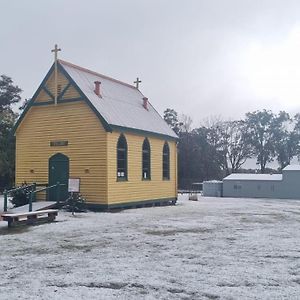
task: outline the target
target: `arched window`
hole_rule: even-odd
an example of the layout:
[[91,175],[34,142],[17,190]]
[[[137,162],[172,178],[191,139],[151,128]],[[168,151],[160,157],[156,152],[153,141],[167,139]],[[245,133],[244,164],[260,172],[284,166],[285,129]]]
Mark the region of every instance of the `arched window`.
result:
[[127,142],[125,136],[122,134],[121,134],[118,140],[117,147],[117,179],[124,180],[128,179],[127,178]]
[[163,158],[162,156],[163,162],[163,179],[165,180],[169,180],[170,178],[170,154],[169,147],[167,142],[165,142],[163,149]]
[[151,179],[151,158],[150,145],[148,139],[146,138],[143,143],[142,150],[142,179],[147,180],[147,179]]

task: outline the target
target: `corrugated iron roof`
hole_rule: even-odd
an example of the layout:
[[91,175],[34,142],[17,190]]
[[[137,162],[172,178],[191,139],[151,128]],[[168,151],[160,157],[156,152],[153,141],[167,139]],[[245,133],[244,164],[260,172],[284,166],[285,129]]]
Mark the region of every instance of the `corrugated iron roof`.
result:
[[256,174],[238,173],[233,173],[235,174],[231,174],[223,179],[224,180],[259,180],[264,181],[268,180],[273,181],[278,181],[282,180],[282,174]]
[[300,165],[290,165],[286,166],[283,170],[284,171],[300,171]]
[[[160,115],[153,107],[149,101],[148,106],[148,110],[143,107],[143,100],[144,96],[136,87],[120,81],[61,60],[59,60],[59,63],[74,81],[93,106],[100,114],[109,125],[144,131],[163,135],[174,138],[179,138],[176,134],[168,125]],[[97,96],[94,91],[95,87],[94,81],[101,81],[100,92],[101,97]]]

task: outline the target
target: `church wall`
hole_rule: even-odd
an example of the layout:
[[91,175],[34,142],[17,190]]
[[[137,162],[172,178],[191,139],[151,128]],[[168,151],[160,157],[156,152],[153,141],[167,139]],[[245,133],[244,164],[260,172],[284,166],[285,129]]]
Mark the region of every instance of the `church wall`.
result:
[[128,149],[128,181],[117,181],[117,141],[121,133],[117,132],[108,133],[108,160],[109,164],[108,175],[108,204],[126,203],[136,201],[136,202],[150,200],[173,198],[177,198],[177,158],[176,143],[173,141],[169,141],[170,155],[170,180],[162,180],[162,153],[165,140],[152,137],[148,137],[151,149],[151,180],[142,180],[142,146],[145,136],[137,135],[130,133],[124,133],[127,141]]
[[[168,141],[170,152],[170,180],[162,180],[162,152],[165,139],[148,136],[151,148],[151,180],[142,180],[142,146],[145,136],[133,133],[124,133],[128,143],[128,181],[117,181],[117,151],[116,147],[120,132],[106,132],[97,116],[86,102],[80,99],[80,94],[74,86],[69,86],[61,99],[55,107],[53,99],[54,91],[54,77],[52,73],[37,96],[19,125],[16,131],[16,184],[20,186],[23,182],[48,184],[48,170],[49,158],[55,154],[61,153],[69,157],[70,169],[69,177],[81,178],[81,193],[86,199],[88,204],[99,204],[104,208],[110,205],[153,200],[168,200],[177,198],[177,154],[175,141]],[[69,81],[63,74],[58,72],[58,83],[60,92],[69,85]],[[68,141],[68,146],[50,146],[51,141]],[[74,102],[64,102],[66,100]]]
[[[16,132],[16,184],[19,185],[23,182],[32,183],[48,183],[48,161],[51,156],[57,153],[62,153],[68,156],[70,161],[70,177],[79,177],[81,180],[81,194],[90,202],[105,204],[107,203],[107,172],[106,153],[107,135],[98,118],[84,101],[80,102],[61,103],[56,106],[52,105],[32,106],[21,123]],[[68,146],[50,146],[50,141],[68,141]]]

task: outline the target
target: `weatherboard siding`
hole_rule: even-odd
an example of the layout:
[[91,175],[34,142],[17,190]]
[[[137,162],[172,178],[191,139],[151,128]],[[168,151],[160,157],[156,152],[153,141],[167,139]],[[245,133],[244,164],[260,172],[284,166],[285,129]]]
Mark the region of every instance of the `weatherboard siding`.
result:
[[[79,92],[77,91],[75,87],[71,86],[65,91],[65,92],[61,100],[74,99],[78,99],[80,96]],[[35,103],[39,103],[44,102],[53,101],[53,100],[50,95],[49,95],[42,89],[39,93],[35,102]],[[60,91],[63,91],[64,89],[69,83],[68,79],[60,72],[58,72],[58,79],[57,77],[58,86],[60,86]],[[54,84],[54,73],[52,73],[46,83],[45,86],[50,93],[54,96],[55,95]]]
[[43,90],[42,89],[39,93],[37,100],[34,102],[38,103],[52,101],[51,97]]
[[[58,88],[60,85],[60,89],[63,90],[63,89],[69,82],[67,78],[60,72],[58,72],[57,80]],[[50,76],[46,83],[46,86],[49,91],[54,95],[55,95],[54,72],[50,75]]]
[[[70,177],[79,177],[81,180],[81,194],[86,198],[88,202],[107,204],[107,175],[106,152],[107,134],[96,116],[86,103],[82,102],[63,103],[56,105],[51,105],[31,107],[22,121],[16,132],[16,182],[19,186],[22,182],[32,183],[30,182],[44,183],[48,182],[48,161],[51,156],[57,153],[62,153],[68,156],[70,161]],[[68,141],[68,146],[63,146],[51,147],[49,142],[58,140],[64,140]],[[34,169],[34,174],[29,171]]]
[[169,141],[170,155],[170,180],[162,180],[162,153],[165,140],[156,138],[148,137],[151,149],[151,180],[142,180],[142,146],[145,136],[131,134],[124,132],[127,141],[128,149],[128,181],[117,181],[116,174],[117,176],[117,154],[116,150],[117,142],[121,133],[117,132],[108,133],[108,160],[109,164],[108,173],[108,204],[114,204],[157,199],[172,198],[177,197],[177,170],[176,143],[173,141]]

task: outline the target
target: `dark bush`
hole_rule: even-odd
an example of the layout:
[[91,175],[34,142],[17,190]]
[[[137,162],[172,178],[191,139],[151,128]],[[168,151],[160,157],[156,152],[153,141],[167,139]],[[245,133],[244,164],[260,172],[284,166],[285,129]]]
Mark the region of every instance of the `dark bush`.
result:
[[78,193],[72,193],[65,202],[63,206],[63,208],[67,210],[68,211],[72,212],[73,216],[74,214],[74,212],[84,212],[85,210],[85,199]]
[[23,184],[22,184],[18,190],[11,192],[11,197],[10,201],[13,205],[13,207],[17,207],[25,205],[29,203],[29,199],[31,191],[35,190],[33,185],[28,185],[25,183]]

